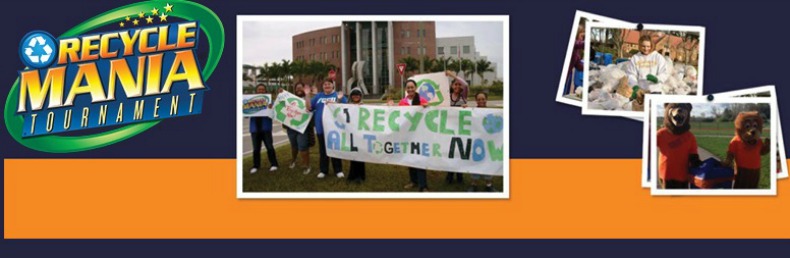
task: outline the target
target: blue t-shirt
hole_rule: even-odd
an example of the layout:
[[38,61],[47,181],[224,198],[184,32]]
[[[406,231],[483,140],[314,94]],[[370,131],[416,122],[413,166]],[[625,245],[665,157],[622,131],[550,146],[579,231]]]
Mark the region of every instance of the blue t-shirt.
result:
[[337,92],[333,92],[329,94],[325,94],[324,91],[320,92],[312,98],[310,103],[311,107],[314,112],[313,119],[314,117],[316,132],[318,134],[323,134],[322,116],[324,108],[326,102],[346,103],[346,99],[345,97],[339,100],[337,98]]
[[[273,122],[271,118],[267,117],[252,117],[250,120],[250,124],[249,129],[250,133],[255,133],[261,131],[272,131],[272,124]],[[257,128],[259,123],[261,128]]]

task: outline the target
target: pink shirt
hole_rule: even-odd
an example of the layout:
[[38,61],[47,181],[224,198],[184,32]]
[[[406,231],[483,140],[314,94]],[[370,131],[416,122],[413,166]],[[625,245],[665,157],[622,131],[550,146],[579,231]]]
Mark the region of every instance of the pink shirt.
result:
[[[407,97],[405,97],[399,102],[399,106],[411,106],[412,100]],[[422,97],[420,97],[420,105],[425,105],[428,103],[427,100]]]

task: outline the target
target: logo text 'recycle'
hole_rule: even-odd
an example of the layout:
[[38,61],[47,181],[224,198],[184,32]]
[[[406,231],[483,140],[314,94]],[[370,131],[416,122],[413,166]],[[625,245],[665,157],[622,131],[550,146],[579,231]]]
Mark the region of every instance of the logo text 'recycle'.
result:
[[[201,114],[203,107],[204,93],[209,89],[205,82],[216,67],[224,47],[224,30],[218,17],[205,6],[185,1],[173,1],[173,4],[159,1],[151,1],[127,5],[98,15],[76,26],[57,38],[42,30],[33,30],[23,37],[19,46],[19,58],[26,67],[19,71],[19,77],[9,93],[4,112],[6,125],[12,137],[26,147],[40,151],[61,153],[83,151],[102,147],[130,138],[151,128],[164,119]],[[208,44],[209,54],[203,67],[197,56],[198,43],[202,36]],[[113,126],[99,133],[78,135],[68,132]],[[97,32],[92,31],[104,27],[114,27],[114,29]]]

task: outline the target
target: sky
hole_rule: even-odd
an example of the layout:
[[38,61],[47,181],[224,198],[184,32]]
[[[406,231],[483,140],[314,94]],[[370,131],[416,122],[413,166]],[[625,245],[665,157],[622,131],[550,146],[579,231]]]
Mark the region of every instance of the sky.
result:
[[[265,21],[248,21],[243,24],[243,55],[242,60],[243,64],[261,65],[270,62],[279,62],[284,59],[292,60],[292,36],[317,29],[337,26],[341,25],[341,20],[332,22],[322,21],[281,21],[277,22]],[[498,77],[502,79],[503,71],[503,46],[501,41],[503,34],[503,24],[499,22],[455,22],[444,21],[436,23],[437,38],[445,37],[474,36],[476,48],[480,55],[487,56],[488,60],[496,64]]]

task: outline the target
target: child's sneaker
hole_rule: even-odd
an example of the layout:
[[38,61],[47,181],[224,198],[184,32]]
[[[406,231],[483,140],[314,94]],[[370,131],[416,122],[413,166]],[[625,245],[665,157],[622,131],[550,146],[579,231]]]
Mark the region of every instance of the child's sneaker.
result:
[[270,168],[270,172],[273,172],[278,170],[278,167],[277,166],[273,166]]
[[321,179],[325,177],[325,173],[321,172],[317,175],[317,178]]
[[344,178],[344,176],[345,176],[343,172],[339,172],[337,173],[336,174],[337,178]]
[[296,162],[294,162],[289,165],[289,169],[294,169],[296,166]]
[[258,169],[253,167],[250,171],[250,174],[252,174],[256,173]]
[[309,168],[306,168],[303,172],[304,175],[310,174],[311,172],[311,167],[307,167]]

